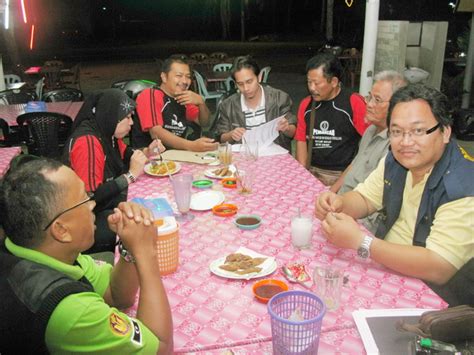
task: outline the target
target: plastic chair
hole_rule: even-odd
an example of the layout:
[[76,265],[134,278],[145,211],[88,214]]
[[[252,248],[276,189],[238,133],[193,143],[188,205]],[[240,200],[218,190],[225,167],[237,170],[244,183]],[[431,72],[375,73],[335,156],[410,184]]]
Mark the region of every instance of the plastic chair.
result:
[[216,106],[218,100],[224,93],[225,92],[217,91],[208,91],[204,78],[198,71],[194,70],[194,75],[198,86],[198,90],[200,95],[203,96],[205,101],[209,99],[216,99]]
[[228,57],[227,53],[223,52],[214,52],[209,55],[210,59],[211,58],[222,60],[226,59]]
[[4,119],[0,118],[0,130],[2,133],[2,139],[0,139],[0,147],[7,147],[9,146],[8,142],[9,138],[9,127],[7,123]]
[[76,102],[84,100],[84,96],[81,90],[71,88],[60,89],[54,90],[47,92],[43,95],[43,101],[48,102],[60,102],[69,101]]
[[5,77],[4,78],[5,84],[6,86],[10,84],[21,82],[21,78],[18,75],[14,74],[7,74],[3,76]]
[[269,74],[271,70],[271,67],[269,66],[265,66],[267,67],[262,68],[259,74],[259,81],[263,83],[267,83]]
[[0,131],[2,132],[3,138],[4,139],[0,139],[0,147],[4,147],[19,146],[21,145],[21,143],[18,129],[11,127],[10,128],[8,124],[4,119],[0,118]]
[[219,63],[214,65],[213,70],[215,72],[221,72],[230,71],[232,67],[232,64],[230,63]]
[[61,75],[61,67],[59,66],[43,66],[40,71],[40,74],[44,77],[45,81],[45,86],[50,89],[54,89],[58,88],[62,86]]
[[10,105],[15,104],[22,104],[27,103],[27,102],[36,100],[36,93],[32,91],[23,91],[17,92],[13,90],[7,90],[0,92],[0,100],[4,102],[4,104]]
[[36,96],[38,100],[42,100],[42,96],[45,78],[44,77],[40,79],[39,79],[35,85],[35,90]]
[[64,63],[62,61],[58,60],[48,60],[44,62],[43,67],[45,66],[48,67],[57,67],[61,69],[64,67]]
[[58,113],[48,112],[33,112],[23,114],[17,117],[17,123],[20,129],[21,135],[28,149],[29,154],[54,158],[59,158],[65,142],[70,133],[72,124],[72,120],[69,116]]
[[204,53],[194,53],[190,55],[190,58],[195,60],[198,61],[202,61],[208,58],[208,55]]
[[80,81],[80,76],[81,64],[79,63],[75,65],[69,70],[61,70],[61,78],[62,84],[70,85],[74,85],[77,89],[81,90]]

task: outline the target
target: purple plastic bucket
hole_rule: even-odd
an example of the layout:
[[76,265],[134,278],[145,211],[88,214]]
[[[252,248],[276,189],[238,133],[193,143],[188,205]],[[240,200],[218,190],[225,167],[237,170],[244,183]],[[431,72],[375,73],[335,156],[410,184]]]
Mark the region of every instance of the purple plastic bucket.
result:
[[286,291],[278,294],[271,298],[268,304],[268,310],[271,317],[272,340],[273,346],[273,354],[310,354],[312,355],[317,354],[319,342],[322,320],[326,311],[326,308],[322,300],[313,293],[302,291]]

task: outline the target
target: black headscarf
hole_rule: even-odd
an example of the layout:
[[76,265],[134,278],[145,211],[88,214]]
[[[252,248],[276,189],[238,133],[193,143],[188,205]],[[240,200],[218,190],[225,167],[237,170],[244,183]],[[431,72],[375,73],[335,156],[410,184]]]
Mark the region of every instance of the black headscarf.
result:
[[119,89],[104,89],[106,90],[95,91],[87,97],[76,118],[73,125],[71,138],[75,139],[87,132],[96,135],[100,140],[103,148],[108,160],[111,165],[116,175],[123,171],[123,162],[118,149],[116,138],[113,136],[117,125],[124,118],[135,109],[135,102]]

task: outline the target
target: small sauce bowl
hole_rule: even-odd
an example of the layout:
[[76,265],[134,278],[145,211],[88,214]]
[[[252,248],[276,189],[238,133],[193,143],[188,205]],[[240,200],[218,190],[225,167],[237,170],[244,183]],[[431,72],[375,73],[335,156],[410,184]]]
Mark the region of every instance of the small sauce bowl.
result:
[[255,229],[259,227],[262,221],[261,217],[257,215],[238,215],[234,221],[234,224],[239,228],[245,230],[250,230]]
[[225,217],[236,215],[238,208],[236,205],[232,204],[220,204],[213,207],[212,210],[213,213],[218,216]]
[[252,289],[253,293],[257,300],[263,303],[267,303],[273,296],[281,292],[288,291],[289,287],[285,282],[275,279],[265,279],[258,281],[254,284]]

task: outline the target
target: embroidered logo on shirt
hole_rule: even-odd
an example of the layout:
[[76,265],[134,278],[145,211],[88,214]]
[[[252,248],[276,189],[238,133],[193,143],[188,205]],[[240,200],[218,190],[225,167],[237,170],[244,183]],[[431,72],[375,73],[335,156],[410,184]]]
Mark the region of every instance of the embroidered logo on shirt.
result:
[[109,318],[109,323],[112,330],[115,334],[123,336],[129,333],[130,331],[130,325],[128,321],[123,318],[118,314],[114,313],[112,313]]
[[132,319],[133,329],[132,342],[136,343],[138,345],[142,345],[142,341],[141,330],[139,325],[136,321]]

